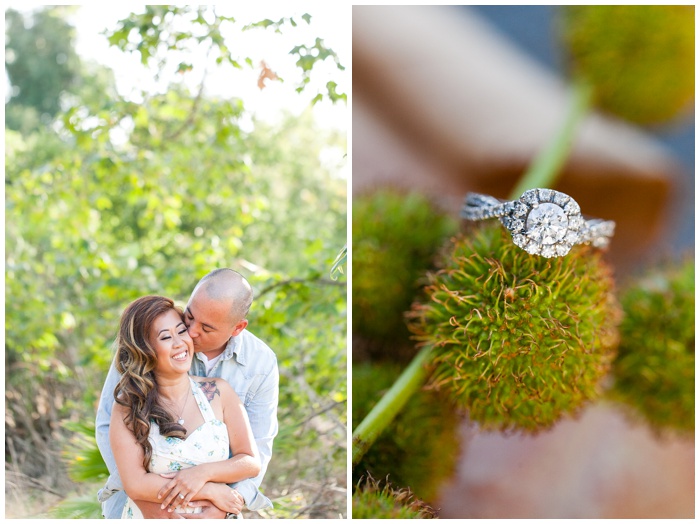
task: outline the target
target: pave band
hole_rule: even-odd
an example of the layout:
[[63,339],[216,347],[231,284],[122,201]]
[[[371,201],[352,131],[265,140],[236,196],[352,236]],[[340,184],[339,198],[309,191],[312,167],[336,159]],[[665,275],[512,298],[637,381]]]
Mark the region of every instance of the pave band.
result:
[[551,258],[566,255],[574,244],[591,244],[596,247],[606,247],[614,233],[615,225],[614,221],[589,218],[584,218],[576,201],[566,194],[550,189],[531,189],[524,192],[520,199],[512,201],[501,200],[491,196],[475,193],[467,193],[461,213],[462,218],[473,221],[498,218],[512,235],[515,244],[529,253]]

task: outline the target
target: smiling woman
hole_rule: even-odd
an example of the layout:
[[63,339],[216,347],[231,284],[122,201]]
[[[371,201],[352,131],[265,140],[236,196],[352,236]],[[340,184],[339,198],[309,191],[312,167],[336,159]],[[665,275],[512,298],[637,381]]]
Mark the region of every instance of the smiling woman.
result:
[[157,296],[145,296],[131,303],[122,315],[117,343],[116,365],[121,377],[115,392],[115,402],[110,425],[110,443],[128,499],[122,511],[121,518],[144,518],[140,508],[159,503],[161,508],[180,513],[199,513],[202,507],[189,507],[190,501],[206,499],[224,511],[234,513],[239,511],[230,489],[219,483],[234,482],[256,476],[260,470],[259,456],[245,410],[237,395],[225,381],[188,376],[194,349],[186,328],[182,311],[168,298]]
[[[146,296],[131,303],[122,314],[117,342],[116,366],[121,377],[114,400],[125,409],[124,424],[130,427],[144,451],[144,468],[149,464],[151,448],[148,438],[151,419],[158,424],[161,434],[184,436],[184,428],[174,427],[175,422],[158,394],[159,386],[156,377],[160,378],[166,369],[172,367],[171,350],[166,347],[170,330],[165,326],[173,324],[176,320],[184,324],[180,312],[175,307],[173,301],[164,297]],[[179,339],[175,344],[181,348],[187,346],[192,347],[191,339],[186,334],[187,340]],[[183,366],[185,375],[190,367]]]
[[186,366],[185,373],[189,368],[193,354],[193,345],[182,316],[177,310],[173,309],[158,317],[151,328],[157,359],[156,371],[163,374],[168,372],[174,361],[177,373],[181,374],[183,365]]

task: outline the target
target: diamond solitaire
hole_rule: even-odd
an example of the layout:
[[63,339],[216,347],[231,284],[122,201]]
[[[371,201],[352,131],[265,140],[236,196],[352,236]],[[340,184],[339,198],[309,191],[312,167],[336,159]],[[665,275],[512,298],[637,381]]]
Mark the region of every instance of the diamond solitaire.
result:
[[563,209],[556,205],[551,203],[543,203],[536,207],[529,213],[526,223],[526,229],[529,237],[543,244],[554,244],[558,241],[562,240],[566,234],[568,226],[568,219]]
[[566,194],[550,189],[532,189],[524,192],[520,199],[513,201],[505,201],[486,195],[475,193],[467,193],[461,215],[464,219],[475,221],[498,217],[502,223],[512,234],[514,243],[529,253],[551,258],[566,255],[574,244],[591,244],[597,247],[606,247],[614,232],[615,222],[598,219],[584,219],[575,200]]

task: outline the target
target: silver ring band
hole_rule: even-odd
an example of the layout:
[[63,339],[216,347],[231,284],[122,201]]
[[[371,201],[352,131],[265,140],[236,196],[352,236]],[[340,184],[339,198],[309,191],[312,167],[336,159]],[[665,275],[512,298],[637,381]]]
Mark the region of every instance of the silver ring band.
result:
[[615,221],[590,218],[584,218],[576,201],[566,194],[550,189],[531,189],[524,192],[520,199],[512,201],[503,200],[487,195],[472,193],[466,195],[464,205],[460,214],[462,218],[473,221],[497,218],[512,235],[515,244],[529,253],[543,256],[548,258],[566,255],[573,246],[579,244],[589,244],[601,248],[606,247],[614,233]]

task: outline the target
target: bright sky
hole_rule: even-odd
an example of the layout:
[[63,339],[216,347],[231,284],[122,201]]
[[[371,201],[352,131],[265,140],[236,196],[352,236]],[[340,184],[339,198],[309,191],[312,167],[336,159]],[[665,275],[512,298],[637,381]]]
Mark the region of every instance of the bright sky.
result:
[[[256,70],[232,71],[232,67],[210,68],[206,84],[208,94],[243,98],[246,108],[260,118],[274,120],[284,108],[296,114],[303,110],[316,92],[330,80],[338,82],[338,91],[350,93],[351,7],[334,4],[306,3],[300,10],[290,3],[240,2],[233,6],[217,6],[217,13],[236,18],[238,29],[233,31],[230,46],[234,55],[252,58]],[[114,70],[120,94],[138,100],[137,92],[142,88],[152,92],[162,90],[167,83],[168,77],[156,84],[153,72],[141,66],[139,58],[109,47],[106,38],[101,32],[115,27],[118,20],[126,17],[131,11],[143,11],[143,5],[117,2],[83,3],[78,13],[71,21],[77,29],[76,51],[83,57],[106,65]],[[295,90],[300,75],[289,52],[297,44],[313,45],[316,37],[322,38],[326,46],[333,49],[347,69],[342,73],[329,59],[315,66],[308,92],[300,96]],[[321,126],[347,131],[349,124],[349,110],[345,104],[333,104],[324,101],[315,107],[314,112]],[[282,35],[276,34],[271,30],[254,30],[243,33],[239,30],[244,24],[268,18],[274,20],[292,16],[298,24],[297,28],[287,26]],[[183,79],[193,90],[197,89],[204,71],[204,53],[187,59],[196,65]],[[283,79],[284,83],[266,81],[267,87],[262,91],[256,86],[261,59]],[[5,5],[20,11],[27,11],[43,4],[12,0]],[[306,12],[312,16],[309,26],[300,17]]]

